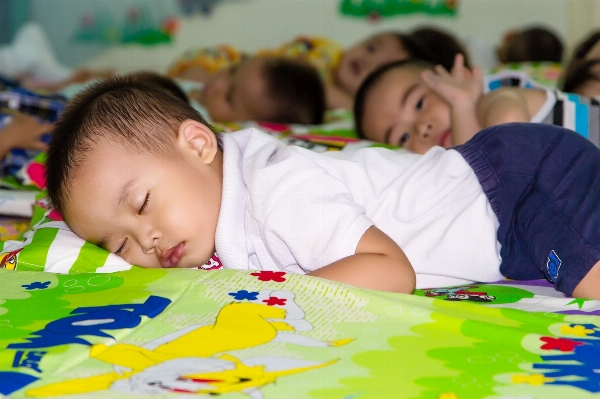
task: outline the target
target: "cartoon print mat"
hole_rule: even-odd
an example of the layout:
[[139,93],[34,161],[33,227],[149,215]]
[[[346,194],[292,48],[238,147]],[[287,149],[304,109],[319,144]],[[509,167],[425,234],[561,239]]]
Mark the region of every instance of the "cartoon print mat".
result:
[[417,295],[392,294],[357,289],[324,280],[279,272],[171,270],[135,269],[109,274],[56,275],[52,273],[0,270],[0,393],[15,398],[53,397],[70,398],[180,398],[198,397],[296,399],[317,398],[348,399],[423,398],[442,399],[593,398],[600,389],[598,350],[600,339],[600,301],[564,299],[544,282],[510,282],[432,290],[419,290]]

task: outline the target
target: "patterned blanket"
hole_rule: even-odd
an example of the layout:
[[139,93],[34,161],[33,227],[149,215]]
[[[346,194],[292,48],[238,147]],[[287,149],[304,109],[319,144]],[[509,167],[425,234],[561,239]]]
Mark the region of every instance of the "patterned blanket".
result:
[[0,393],[15,398],[54,397],[71,398],[198,397],[298,399],[314,398],[361,399],[409,398],[458,399],[593,398],[600,389],[598,350],[600,339],[600,301],[563,298],[544,282],[512,282],[418,291],[416,295],[393,294],[359,289],[316,278],[278,272],[171,270],[135,269],[111,274],[64,274],[0,270]]

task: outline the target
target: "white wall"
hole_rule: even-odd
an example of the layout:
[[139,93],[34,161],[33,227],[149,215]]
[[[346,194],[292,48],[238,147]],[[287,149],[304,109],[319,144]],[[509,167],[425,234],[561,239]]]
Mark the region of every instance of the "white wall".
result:
[[503,33],[510,28],[539,23],[553,27],[562,37],[569,49],[593,28],[600,28],[600,0],[460,0],[459,15],[453,18],[418,15],[393,18],[374,23],[361,19],[343,16],[338,12],[339,0],[232,0],[217,6],[210,17],[198,16],[182,19],[181,29],[172,44],[149,48],[133,45],[109,49],[100,56],[92,59],[86,64],[97,67],[116,67],[118,72],[127,72],[141,68],[164,71],[172,60],[188,48],[224,43],[229,43],[250,52],[260,48],[277,46],[299,34],[323,35],[334,39],[347,46],[381,30],[408,30],[418,25],[429,24],[443,27],[474,43],[483,43],[490,47],[499,41]]

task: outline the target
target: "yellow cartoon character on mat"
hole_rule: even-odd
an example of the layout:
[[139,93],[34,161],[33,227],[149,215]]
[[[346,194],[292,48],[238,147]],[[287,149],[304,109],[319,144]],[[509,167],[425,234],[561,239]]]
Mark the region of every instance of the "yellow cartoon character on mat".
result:
[[295,359],[268,357],[240,359],[226,352],[256,347],[272,342],[282,342],[313,347],[339,346],[349,343],[351,339],[328,342],[316,340],[296,333],[312,329],[310,323],[304,319],[304,312],[294,301],[294,294],[289,291],[260,291],[257,296],[248,302],[236,302],[225,305],[218,314],[214,324],[201,326],[191,326],[156,339],[142,346],[118,343],[110,346],[102,344],[93,345],[90,350],[90,357],[112,364],[115,371],[106,374],[62,382],[28,390],[26,396],[58,396],[70,394],[82,394],[106,389],[135,394],[158,394],[171,393],[216,395],[236,392],[245,394],[254,399],[264,398],[260,387],[273,382],[279,377],[303,372],[332,365],[336,360],[318,362]]
[[3,268],[9,270],[15,270],[17,269],[18,259],[17,254],[23,249],[21,248],[9,252],[1,253],[0,256],[0,268]]

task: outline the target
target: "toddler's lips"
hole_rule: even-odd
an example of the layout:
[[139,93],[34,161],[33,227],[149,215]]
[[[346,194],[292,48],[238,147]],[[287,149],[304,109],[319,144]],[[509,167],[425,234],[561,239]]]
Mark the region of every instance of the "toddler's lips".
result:
[[177,245],[170,248],[166,251],[160,256],[160,264],[162,268],[173,268],[177,266],[183,255],[185,248],[185,244],[186,243],[182,242]]
[[444,148],[448,148],[450,146],[451,130],[448,130],[440,134],[438,141],[438,145]]

